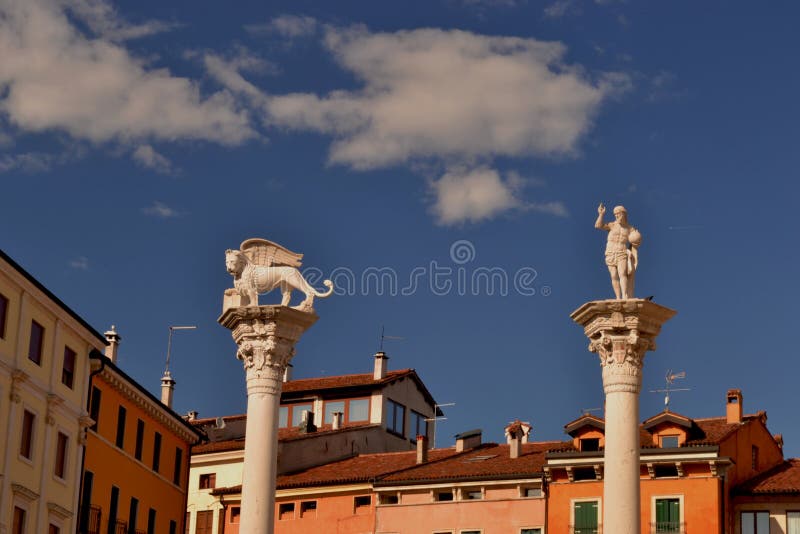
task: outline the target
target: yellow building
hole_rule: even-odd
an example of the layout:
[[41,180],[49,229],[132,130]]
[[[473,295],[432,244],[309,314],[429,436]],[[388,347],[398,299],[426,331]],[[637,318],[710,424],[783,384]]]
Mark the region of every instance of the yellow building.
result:
[[6,438],[0,440],[0,532],[14,534],[66,534],[76,531],[81,459],[83,455],[85,428],[90,423],[85,410],[89,379],[89,356],[105,346],[105,339],[35,279],[0,250],[0,425]]
[[88,430],[81,497],[79,533],[95,534],[118,533],[176,534],[184,532],[190,448],[200,440],[201,434],[181,417],[126,374],[115,364],[119,337],[113,329],[105,334],[109,344],[106,355],[94,353],[91,357],[92,372],[89,411],[93,426]]

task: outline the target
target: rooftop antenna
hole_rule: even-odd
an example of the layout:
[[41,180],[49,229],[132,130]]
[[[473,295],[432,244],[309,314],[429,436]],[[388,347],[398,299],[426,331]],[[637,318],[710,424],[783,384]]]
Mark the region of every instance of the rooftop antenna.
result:
[[670,394],[671,392],[680,391],[690,391],[690,388],[673,388],[672,386],[676,379],[684,379],[686,375],[685,371],[673,373],[672,370],[668,370],[665,376],[665,388],[661,389],[650,390],[651,393],[665,393],[664,403],[665,405],[665,412],[669,412]]
[[434,417],[425,419],[426,422],[433,422],[433,449],[437,448],[436,447],[436,425],[437,421],[444,421],[448,418],[444,416],[436,416],[440,412],[439,408],[444,407],[455,406],[457,403],[451,402],[452,403],[434,404]]
[[589,415],[593,412],[602,412],[604,408],[600,407],[596,407],[598,408],[585,408],[581,409],[581,411],[583,416]]
[[395,336],[391,336],[385,335],[385,329],[384,325],[381,325],[381,331],[379,341],[379,348],[378,352],[384,352],[384,340],[403,340],[404,337]]

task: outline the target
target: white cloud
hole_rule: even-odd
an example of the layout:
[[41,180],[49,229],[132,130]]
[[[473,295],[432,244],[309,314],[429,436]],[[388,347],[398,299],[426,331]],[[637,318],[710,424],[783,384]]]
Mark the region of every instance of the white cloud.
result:
[[514,184],[502,180],[497,170],[486,167],[468,168],[459,167],[447,171],[441,178],[431,184],[431,188],[436,198],[432,210],[439,224],[448,225],[466,222],[476,222],[493,217],[507,210],[520,207],[522,202],[516,197],[516,188]]
[[51,154],[32,152],[30,153],[8,154],[0,154],[0,173],[7,172],[14,170],[19,170],[30,173],[48,171],[53,164],[54,158]]
[[[0,86],[4,88],[0,102],[0,113],[19,130],[28,132],[63,131],[75,138],[97,142],[143,140],[205,140],[233,146],[255,136],[246,113],[239,109],[229,91],[221,91],[203,98],[197,84],[189,79],[174,76],[165,69],[150,68],[144,61],[133,56],[117,40],[151,33],[161,29],[150,23],[137,27],[120,22],[107,2],[99,0],[3,0],[0,6]],[[79,18],[95,35],[89,35],[72,21]],[[67,9],[74,19],[67,17]]]
[[544,15],[549,18],[560,18],[564,16],[573,8],[574,4],[574,0],[557,0],[544,8]]
[[561,217],[568,217],[569,213],[563,202],[559,201],[551,201],[549,202],[536,202],[530,203],[525,206],[525,209],[538,212]]
[[406,162],[416,158],[437,158],[463,161],[496,156],[559,156],[575,154],[580,137],[588,131],[601,104],[628,82],[624,75],[604,76],[594,82],[579,68],[563,63],[566,50],[561,43],[511,37],[495,37],[454,30],[422,29],[392,33],[369,33],[365,28],[328,29],[325,44],[343,66],[364,82],[361,91],[334,91],[323,97],[303,92],[268,98],[269,119],[276,126],[327,133],[334,136],[329,161],[366,169]]
[[180,214],[174,209],[159,201],[154,201],[151,206],[142,208],[142,212],[146,215],[164,219],[179,217]]
[[73,268],[79,270],[88,270],[89,266],[89,261],[87,257],[83,256],[78,257],[73,259],[69,261],[69,265]]
[[150,145],[141,145],[133,151],[132,156],[135,162],[142,166],[163,174],[170,174],[177,171],[169,159],[155,151]]
[[313,17],[287,14],[283,14],[272,19],[265,24],[260,24],[246,25],[245,30],[253,34],[261,34],[272,33],[291,38],[304,37],[312,35],[316,33],[318,25],[317,21]]
[[252,54],[249,50],[240,46],[228,57],[209,52],[203,54],[203,63],[209,75],[225,87],[238,94],[243,94],[259,107],[264,105],[266,98],[264,92],[242,76],[241,72],[276,72],[276,67],[270,63]]

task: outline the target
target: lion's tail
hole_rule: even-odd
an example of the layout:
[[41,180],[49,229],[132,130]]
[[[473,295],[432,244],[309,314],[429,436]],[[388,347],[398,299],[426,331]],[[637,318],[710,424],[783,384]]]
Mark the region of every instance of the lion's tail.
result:
[[324,292],[320,292],[314,288],[311,288],[315,296],[321,298],[325,298],[330,296],[333,294],[334,288],[333,284],[331,280],[324,280],[323,283],[328,289]]

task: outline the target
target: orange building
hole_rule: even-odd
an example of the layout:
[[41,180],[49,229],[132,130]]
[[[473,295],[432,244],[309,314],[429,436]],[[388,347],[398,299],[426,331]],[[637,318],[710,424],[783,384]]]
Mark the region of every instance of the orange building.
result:
[[88,411],[94,423],[88,432],[79,510],[79,534],[121,533],[175,534],[184,532],[190,447],[199,441],[201,435],[197,430],[122,371],[112,360],[116,360],[116,351],[119,338],[113,331],[105,333],[111,343],[106,356],[94,353],[91,358],[92,373]]
[[[727,396],[726,417],[692,419],[666,410],[643,422],[640,428],[641,496],[641,532],[689,532],[715,533],[732,532],[735,515],[730,499],[736,485],[783,463],[781,444],[766,428],[766,413],[744,416],[742,410],[742,396],[740,390],[730,390]],[[566,425],[565,430],[574,440],[560,449],[548,453],[545,469],[548,474],[548,533],[553,534],[594,534],[602,531],[603,462],[604,432],[603,420],[589,414]]]

